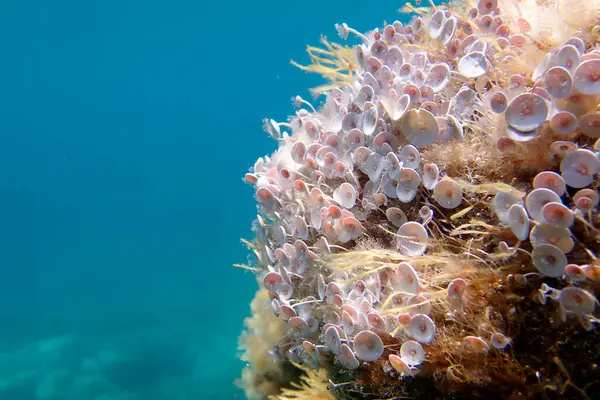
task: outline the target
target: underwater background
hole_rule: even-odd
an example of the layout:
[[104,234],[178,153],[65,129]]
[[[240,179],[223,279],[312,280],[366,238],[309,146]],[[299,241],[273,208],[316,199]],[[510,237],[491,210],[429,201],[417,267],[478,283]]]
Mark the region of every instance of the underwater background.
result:
[[346,22],[360,31],[402,18],[395,10],[403,5],[395,2],[328,1],[282,2],[125,1],[5,0],[0,3],[0,283],[0,400],[113,400],[242,399],[244,394],[233,385],[243,366],[237,357],[237,340],[257,286],[253,275],[231,266],[247,260],[248,253],[238,238],[249,238],[256,209],[252,189],[240,179],[259,156],[275,151],[276,143],[261,129],[264,116],[282,120],[294,111],[290,99],[297,94],[310,98],[306,89],[322,82],[290,65],[290,59],[306,63],[305,45],[317,45],[321,33],[338,42],[333,23]]

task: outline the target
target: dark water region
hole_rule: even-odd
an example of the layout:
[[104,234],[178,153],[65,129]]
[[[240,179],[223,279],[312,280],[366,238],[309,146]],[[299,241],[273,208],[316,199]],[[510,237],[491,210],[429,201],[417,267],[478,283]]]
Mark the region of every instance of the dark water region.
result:
[[261,120],[267,116],[281,120],[294,111],[289,99],[297,94],[310,98],[306,89],[321,82],[288,64],[291,58],[306,63],[305,44],[317,44],[321,33],[335,39],[334,23],[346,21],[361,31],[381,23],[383,18],[395,19],[397,4],[365,6],[365,2],[243,2],[73,1],[8,0],[0,2],[0,47],[3,52],[0,79],[0,400],[55,400],[242,399],[244,394],[232,385],[243,365],[237,358],[237,339],[256,287],[254,276],[230,266],[248,259],[239,237],[248,237],[256,209],[252,189],[240,180],[257,157],[274,151],[276,144],[262,131]]

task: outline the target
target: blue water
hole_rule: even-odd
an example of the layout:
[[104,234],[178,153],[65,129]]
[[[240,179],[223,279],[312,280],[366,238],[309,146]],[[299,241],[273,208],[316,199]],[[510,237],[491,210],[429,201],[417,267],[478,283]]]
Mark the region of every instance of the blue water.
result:
[[237,239],[250,236],[250,225],[256,212],[252,191],[240,179],[257,157],[275,150],[275,143],[262,132],[261,119],[267,116],[282,120],[293,111],[289,98],[297,94],[309,97],[305,89],[321,81],[289,65],[290,58],[306,63],[305,44],[317,44],[321,32],[335,39],[334,23],[346,21],[361,31],[400,17],[394,10],[402,4],[367,5],[362,1],[249,2],[157,1],[2,0],[0,8],[0,400],[159,400],[244,398],[232,384],[243,365],[237,358],[237,339],[256,287],[253,276],[230,266],[246,260],[247,252]]

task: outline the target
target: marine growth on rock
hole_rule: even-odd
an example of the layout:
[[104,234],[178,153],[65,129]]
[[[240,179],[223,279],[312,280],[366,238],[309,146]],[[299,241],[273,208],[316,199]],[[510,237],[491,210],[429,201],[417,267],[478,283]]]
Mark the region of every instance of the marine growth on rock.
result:
[[242,358],[248,362],[240,382],[249,398],[373,399],[392,398],[589,398],[600,391],[600,341],[597,297],[600,293],[600,225],[598,181],[600,167],[600,1],[596,0],[479,0],[421,7],[409,5],[400,10],[410,16],[362,34],[343,23],[335,25],[342,41],[355,35],[361,43],[350,47],[323,40],[324,48],[308,47],[311,64],[300,69],[321,73],[328,83],[313,90],[319,105],[295,96],[295,113],[284,122],[265,119],[265,130],[280,143],[275,154],[259,158],[244,179],[255,188],[258,211],[252,240],[244,241],[253,255],[248,263],[239,266],[256,272],[260,287],[241,341]]

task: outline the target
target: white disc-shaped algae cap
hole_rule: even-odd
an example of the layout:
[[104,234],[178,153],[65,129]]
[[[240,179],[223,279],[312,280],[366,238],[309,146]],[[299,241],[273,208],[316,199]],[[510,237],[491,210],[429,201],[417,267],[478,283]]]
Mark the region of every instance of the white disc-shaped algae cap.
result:
[[421,148],[433,143],[437,139],[439,130],[436,118],[432,113],[424,109],[412,109],[405,114],[401,121],[401,131],[404,136],[410,143],[418,148]]
[[416,101],[421,98],[421,91],[419,88],[424,85],[423,84],[425,81],[425,74],[421,68],[417,68],[410,77],[410,82],[416,86],[418,90],[418,91],[413,98],[411,94],[412,101]]
[[[339,105],[336,100],[331,100],[328,104],[335,104],[331,107],[335,108],[335,111],[332,110],[331,113],[333,114],[331,118],[327,121],[326,128],[333,132],[338,132],[342,129],[343,117],[345,116],[345,112],[339,111]],[[319,131],[318,130],[311,132],[317,137],[311,137],[317,141]]]
[[265,187],[259,187],[256,193],[256,196],[259,203],[268,210],[272,210],[277,203],[277,199],[269,188]]
[[346,135],[345,140],[346,146],[350,148],[351,150],[355,150],[365,144],[365,135],[358,129],[353,129]]
[[384,174],[382,179],[380,183],[381,191],[384,194],[389,198],[393,199],[397,198],[396,189],[397,182],[391,178],[390,178],[388,174]]
[[502,92],[498,92],[494,93],[490,98],[490,108],[491,108],[493,112],[498,114],[503,113],[506,109],[508,102],[506,95]]
[[589,137],[594,138],[600,138],[600,115],[599,111],[594,113],[590,113],[583,116],[579,119],[579,125],[581,132]]
[[594,312],[595,306],[597,300],[592,294],[585,290],[575,287],[566,287],[560,291],[559,301],[567,311],[573,312],[580,315],[585,314],[590,314]]
[[546,100],[552,103],[553,99],[549,92],[547,90],[540,86],[536,86],[531,89],[531,92],[540,96]]
[[303,163],[306,157],[307,153],[307,148],[305,144],[301,141],[296,141],[292,147],[291,151],[292,155],[292,159],[297,163]]
[[490,341],[493,347],[499,350],[501,350],[507,347],[511,342],[511,340],[504,335],[504,334],[496,332],[491,335]]
[[545,205],[542,209],[542,214],[543,222],[560,228],[569,228],[573,225],[574,221],[574,215],[568,207],[561,203],[554,202],[550,202]]
[[396,291],[405,294],[417,294],[419,290],[419,286],[418,275],[412,266],[407,262],[401,262],[397,267],[394,273],[390,278],[392,288]]
[[394,152],[389,152],[386,157],[389,164],[388,175],[391,179],[397,180],[400,171],[401,165],[399,160],[397,156]]
[[370,327],[373,331],[383,333],[387,331],[387,329],[385,321],[383,317],[376,312],[372,312],[367,315],[368,322]]
[[387,111],[393,121],[398,121],[407,111],[411,101],[410,95],[404,94],[398,98],[397,102],[394,102],[391,112]]
[[373,151],[372,150],[368,148],[363,146],[359,146],[354,152],[353,155],[354,163],[362,170],[369,156]]
[[566,184],[561,176],[556,173],[552,171],[543,171],[536,175],[533,181],[533,185],[534,189],[542,188],[546,188],[554,191],[557,195],[562,196],[566,191]]
[[523,132],[509,126],[506,130],[507,137],[515,142],[527,142],[532,140],[538,137],[539,135],[538,129],[535,129],[532,131]]
[[461,187],[453,181],[448,179],[443,179],[438,181],[434,188],[433,196],[436,201],[444,208],[449,209],[453,209],[457,207],[461,204],[462,200],[462,196],[463,192]]
[[438,38],[441,44],[445,46],[451,41],[455,34],[458,22],[457,17],[451,16],[443,23],[442,30]]
[[435,325],[432,319],[428,316],[424,314],[414,314],[411,318],[409,325],[409,330],[413,338],[418,342],[427,344],[431,342],[434,338],[435,334]]
[[529,214],[535,221],[542,221],[542,209],[545,204],[552,202],[561,202],[560,196],[555,192],[549,189],[545,188],[539,188],[535,189],[528,194],[526,200],[526,207]]
[[463,86],[454,97],[455,104],[454,109],[454,113],[458,116],[462,118],[469,116],[472,111],[475,104],[475,96],[476,92],[472,89],[467,86]]
[[288,320],[288,325],[291,331],[291,334],[296,337],[305,337],[309,332],[309,327],[307,322],[302,317],[294,316]]
[[339,360],[343,367],[349,370],[353,370],[359,367],[361,365],[357,359],[349,346],[346,343],[342,344],[339,356]]
[[422,220],[421,224],[425,225],[429,223],[433,218],[434,213],[433,212],[433,211],[429,206],[425,205],[419,209],[419,216]]
[[510,226],[511,230],[519,240],[523,241],[529,236],[530,224],[527,212],[525,208],[520,204],[513,204],[510,208],[508,212],[508,219]]
[[432,16],[428,29],[429,36],[433,39],[436,39],[440,37],[444,23],[446,19],[445,14],[443,10],[437,10]]
[[518,17],[516,20],[517,27],[523,32],[530,32],[531,30],[531,26],[529,22],[526,19],[522,17]]
[[397,246],[402,254],[410,256],[422,256],[427,248],[428,234],[425,228],[417,222],[412,221],[404,224],[397,230]]
[[568,153],[561,162],[560,168],[562,176],[567,185],[576,188],[583,188],[589,186],[594,180],[594,175],[600,172],[600,161],[591,150],[578,149]]
[[295,310],[289,306],[283,303],[280,307],[280,318],[285,321],[289,321],[292,318],[297,316],[297,314]]
[[322,274],[317,274],[317,293],[319,297],[319,299],[324,300],[325,298],[326,285]]
[[388,47],[384,40],[378,39],[380,40],[376,40],[371,44],[370,49],[370,51],[371,55],[379,59],[381,59],[385,57],[388,51]]
[[579,117],[588,113],[596,110],[596,95],[586,95],[581,93],[574,88],[571,93],[567,97],[559,99],[555,99],[554,102],[557,108],[563,111],[568,111]]
[[573,133],[577,129],[578,123],[577,117],[572,113],[568,111],[559,111],[551,117],[550,122],[550,127],[552,131],[560,135],[567,135]]
[[373,151],[368,157],[361,170],[367,174],[371,182],[378,182],[380,178],[383,171],[384,166],[383,157],[379,154]]
[[439,179],[439,167],[434,163],[429,163],[424,165],[423,170],[423,185],[428,189],[432,191]]
[[352,317],[349,312],[344,310],[342,313],[342,326],[343,330],[346,335],[351,335],[354,331],[355,323]]
[[395,70],[400,67],[403,63],[403,56],[401,51],[399,47],[397,46],[392,46],[388,48],[388,51],[386,55],[386,64],[390,66],[393,70]]
[[344,117],[342,121],[342,129],[344,133],[348,133],[349,132],[353,129],[357,128],[359,124],[359,116],[357,113],[353,112],[348,112]]
[[539,272],[548,277],[560,277],[563,273],[565,268],[568,263],[565,254],[557,247],[550,244],[541,244],[533,249],[532,253],[533,263]]
[[356,190],[349,182],[343,182],[339,187],[335,189],[333,194],[334,200],[340,204],[345,208],[349,209],[353,207],[356,201],[356,197],[357,195]]
[[279,317],[281,313],[281,309],[282,305],[278,299],[274,298],[271,302],[271,308],[275,316]]
[[411,369],[406,362],[402,360],[399,356],[392,354],[390,354],[388,358],[389,361],[392,366],[396,371],[397,372],[401,374],[405,374],[410,373]]
[[562,98],[568,96],[571,91],[573,83],[573,79],[570,72],[565,68],[561,66],[556,66],[549,69],[546,73],[544,77],[544,85],[549,94],[556,98]]
[[407,168],[418,169],[420,165],[421,157],[420,153],[416,147],[412,145],[407,145],[402,148],[400,152],[398,157],[399,161],[403,163],[403,167]]
[[464,345],[470,350],[477,353],[487,353],[489,350],[489,346],[482,338],[474,336],[466,336],[463,340]]
[[423,363],[425,359],[425,352],[423,348],[419,343],[415,341],[410,340],[403,343],[401,347],[400,356],[403,361],[410,366],[417,366]]
[[283,280],[281,276],[278,272],[268,272],[263,279],[263,284],[266,289],[273,292],[277,292],[278,288],[283,282]]
[[510,76],[509,81],[509,90],[513,91],[514,94],[514,92],[518,92],[524,89],[525,81],[525,79],[523,75],[519,74],[514,74]]
[[[374,100],[365,103],[363,110],[366,111],[371,107],[376,106],[379,108],[378,111],[381,112],[382,110],[379,104],[379,99],[383,96],[391,95],[395,92],[395,88],[393,84],[393,80],[395,76],[395,74],[388,65],[381,65],[381,61],[377,61],[380,65],[377,70],[374,74],[379,86],[379,88],[374,91],[380,95],[376,95]],[[394,90],[394,92],[390,92],[390,90]]]
[[[288,283],[285,282],[283,283],[277,287],[277,291],[275,292],[281,301],[282,300],[287,300],[291,299],[293,294],[294,294],[294,287]],[[281,268],[282,271],[285,271],[285,268]]]
[[397,198],[403,203],[407,203],[413,200],[416,195],[419,186],[421,182],[420,176],[414,169],[410,168],[402,168],[399,173],[398,179],[398,183],[396,189]]
[[460,60],[458,64],[458,70],[460,74],[468,78],[475,78],[483,75],[487,73],[489,66],[488,62],[484,53],[480,52],[472,52],[463,56]]
[[296,214],[294,222],[295,232],[298,237],[305,240],[308,240],[308,227],[305,220],[302,216]]
[[426,297],[420,294],[418,294],[409,298],[407,302],[408,309],[407,313],[411,316],[417,314],[423,314],[427,315],[431,313],[432,309],[432,305],[430,300]]
[[349,32],[349,28],[346,23],[339,24],[337,23],[334,25],[337,32],[341,39],[346,40],[348,37]]
[[574,73],[574,88],[583,94],[590,95],[600,94],[600,59],[597,58],[588,60],[578,65]]
[[496,142],[496,147],[498,151],[502,153],[515,151],[517,147],[516,146],[515,141],[508,137],[499,137]]
[[466,47],[466,51],[467,53],[471,53],[476,52],[485,54],[488,48],[488,42],[485,40],[481,39],[477,39],[467,46]]
[[506,192],[498,192],[494,198],[492,202],[492,206],[497,215],[502,223],[507,224],[509,223],[509,210],[513,204],[522,204],[522,199],[519,197]]
[[413,72],[414,68],[410,63],[404,62],[400,67],[398,71],[397,77],[395,80],[397,79],[400,83],[404,82],[409,79]]
[[552,53],[547,53],[536,67],[532,75],[532,79],[533,81],[537,81],[542,78],[550,65],[552,57]]
[[446,44],[446,55],[452,59],[456,58],[457,55],[462,48],[462,43],[459,39],[455,38],[451,40]]
[[590,210],[594,208],[599,204],[600,200],[600,196],[597,191],[590,189],[582,189],[577,191],[573,197],[573,200],[577,208],[584,210]]
[[378,58],[372,56],[367,58],[365,65],[366,69],[370,72],[374,74],[376,74],[380,69],[383,65],[382,62],[383,61]]
[[362,85],[360,89],[356,98],[356,104],[362,109],[367,102],[373,102],[374,97],[375,97],[374,89],[370,85],[364,84],[366,85]]
[[438,92],[444,89],[450,81],[451,77],[451,71],[449,66],[445,63],[439,63],[434,65],[430,68],[425,80],[424,85],[431,86],[434,92]]
[[551,144],[549,148],[552,154],[556,155],[561,159],[565,157],[569,153],[572,151],[577,150],[578,146],[574,143],[570,141],[556,141]]
[[354,342],[353,344],[354,350],[358,359],[369,362],[375,361],[380,358],[384,350],[384,345],[380,337],[376,334],[370,331],[360,331],[354,338]]
[[570,38],[565,42],[565,45],[571,45],[575,47],[578,50],[579,54],[580,54],[584,53],[585,49],[585,42],[580,38],[576,36],[574,36]]
[[[379,90],[379,85],[377,81],[374,76],[370,72],[366,72],[363,76],[363,80],[362,82],[363,84],[371,86],[374,90],[376,92],[380,91]],[[347,94],[344,91],[343,94]]]
[[341,339],[337,327],[330,326],[325,333],[325,344],[332,353],[338,355],[340,354],[341,346]]
[[551,52],[552,55],[550,63],[551,66],[561,66],[568,70],[572,72],[580,65],[581,59],[579,51],[574,45],[566,44],[558,48],[556,52]]
[[[308,355],[310,355],[314,362],[318,364],[319,356],[319,352],[315,344],[312,343],[308,341],[303,341],[303,347],[305,351]],[[315,321],[317,320],[313,318]]]
[[383,193],[379,192],[381,193],[377,193],[374,197],[374,202],[377,207],[387,206],[388,204],[388,200],[387,196]]
[[313,205],[317,205],[322,207],[326,205],[325,203],[327,202],[321,189],[315,187],[311,190],[310,194],[311,200]]
[[450,301],[460,301],[464,294],[467,287],[467,284],[465,280],[461,278],[455,278],[449,285],[447,289],[447,299]]
[[437,117],[438,122],[440,131],[439,134],[439,139],[448,141],[453,140],[459,141],[463,139],[464,135],[463,127],[457,119],[452,114],[448,114],[444,117]]
[[577,283],[585,282],[587,279],[586,273],[584,269],[580,266],[575,264],[568,264],[565,268],[564,273],[565,271],[565,275],[569,281],[574,282],[579,282]]
[[515,97],[508,105],[505,112],[505,117],[508,124],[513,128],[522,132],[528,132],[533,131],[545,122],[548,114],[548,106],[545,100],[539,95],[531,93],[524,93]]
[[421,104],[419,108],[425,109],[435,115],[439,115],[439,104],[433,101],[426,101],[422,103]]
[[339,235],[339,239],[341,243],[346,243],[351,240],[357,239],[361,235],[362,231],[362,226],[356,218],[352,217],[345,217],[342,222],[342,230]]
[[569,229],[555,226],[544,222],[536,224],[530,233],[529,239],[533,247],[536,247],[543,244],[550,244],[557,247],[564,253],[568,253],[573,249],[574,243],[573,239],[571,237],[571,233]]
[[479,0],[477,7],[478,10],[480,14],[488,14],[496,11],[497,5],[497,0]]
[[408,222],[408,219],[404,211],[396,207],[389,207],[386,211],[386,216],[389,222],[390,221],[394,226],[398,227],[402,226],[404,223]]
[[377,126],[378,114],[377,107],[371,107],[365,111],[363,118],[364,118],[363,123],[362,129],[365,135],[370,136],[375,132]]
[[[411,83],[406,84],[402,89],[402,92],[409,95],[412,103],[422,102],[421,96],[420,87],[412,81],[414,81],[414,75],[417,74],[422,73],[418,68],[411,77]],[[424,76],[423,74],[423,78],[424,80]]]

